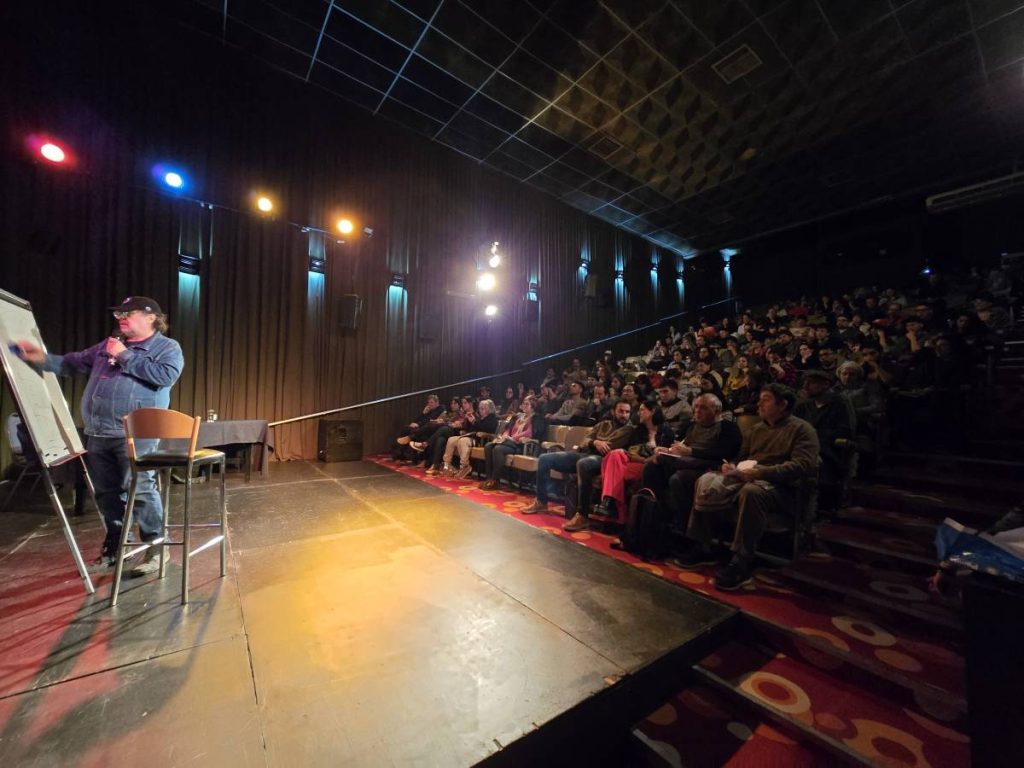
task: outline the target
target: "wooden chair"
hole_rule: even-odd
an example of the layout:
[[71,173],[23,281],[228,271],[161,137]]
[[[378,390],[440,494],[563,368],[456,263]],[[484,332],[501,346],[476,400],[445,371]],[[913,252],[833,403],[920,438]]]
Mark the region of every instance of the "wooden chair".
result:
[[[125,559],[155,546],[160,546],[159,577],[165,577],[165,546],[182,546],[181,605],[188,604],[189,568],[191,556],[216,544],[220,545],[221,577],[226,576],[227,542],[225,468],[226,457],[222,451],[196,448],[201,419],[174,410],[154,408],[140,408],[126,415],[123,420],[131,467],[131,481],[117,556],[110,606],[116,606]],[[127,551],[139,474],[146,471],[162,473],[161,482],[164,518],[162,536]],[[192,525],[191,520],[193,469],[216,466],[220,467],[220,522]],[[183,523],[179,526],[169,524],[169,491],[171,484],[170,474],[173,469],[184,470],[185,488]],[[192,528],[219,528],[219,534],[205,542],[194,550],[190,549]],[[141,454],[136,451],[135,439],[156,439],[161,441],[156,450]],[[169,541],[169,530],[173,527],[182,529],[181,541]],[[187,447],[166,447],[164,441],[187,441]]]

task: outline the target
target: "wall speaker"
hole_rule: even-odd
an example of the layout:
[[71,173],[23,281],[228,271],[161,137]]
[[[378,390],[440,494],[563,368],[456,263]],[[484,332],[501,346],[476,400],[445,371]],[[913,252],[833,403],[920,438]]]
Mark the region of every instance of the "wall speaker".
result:
[[363,422],[355,420],[321,419],[318,423],[318,459],[323,462],[356,461],[361,460],[363,449]]
[[439,338],[441,334],[442,318],[440,313],[436,312],[420,312],[418,326],[418,339],[426,341],[433,341]]
[[361,310],[361,300],[359,296],[354,294],[345,294],[339,299],[337,307],[338,324],[343,331],[354,331],[358,329],[358,323]]

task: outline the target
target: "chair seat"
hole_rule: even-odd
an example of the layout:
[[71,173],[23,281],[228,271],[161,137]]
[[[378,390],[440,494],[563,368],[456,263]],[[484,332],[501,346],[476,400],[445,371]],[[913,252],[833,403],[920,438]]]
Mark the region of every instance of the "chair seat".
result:
[[473,447],[470,452],[470,456],[471,460],[476,460],[483,461],[485,458],[485,451],[483,447]]
[[517,470],[528,472],[536,472],[538,460],[537,457],[518,454],[511,456],[511,466]]
[[[179,467],[187,466],[189,460],[187,453],[179,451],[153,451],[137,458],[136,463],[138,467],[147,469],[154,468]],[[193,459],[193,466],[204,466],[217,463],[225,460],[225,454],[221,451],[210,449],[200,449],[195,452]]]

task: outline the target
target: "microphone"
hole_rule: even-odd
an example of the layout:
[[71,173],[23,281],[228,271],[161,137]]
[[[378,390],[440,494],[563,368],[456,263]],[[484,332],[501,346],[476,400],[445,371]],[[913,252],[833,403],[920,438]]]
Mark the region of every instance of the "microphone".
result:
[[[126,335],[120,332],[119,328],[117,328],[110,334],[110,338],[113,338],[122,343],[126,342]],[[116,365],[117,361],[116,356],[108,356],[108,364],[112,366]]]

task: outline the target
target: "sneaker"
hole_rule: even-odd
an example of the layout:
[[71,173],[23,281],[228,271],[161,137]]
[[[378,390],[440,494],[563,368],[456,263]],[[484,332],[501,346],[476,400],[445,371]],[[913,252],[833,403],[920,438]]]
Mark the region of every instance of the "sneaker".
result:
[[456,471],[452,465],[445,463],[441,471],[441,475],[445,477],[451,477],[455,475]]
[[715,577],[715,585],[717,589],[724,591],[733,591],[752,581],[753,573],[753,565],[751,559],[736,554],[728,565],[719,571]]
[[421,452],[425,451],[427,444],[426,442],[410,442],[409,447],[413,450],[417,452]]
[[408,436],[403,436],[396,439],[397,444],[402,446],[409,445],[412,439]]
[[589,520],[580,513],[578,511],[570,521],[563,526],[563,530],[567,532],[575,532],[585,530],[589,528]]
[[519,513],[529,515],[529,514],[548,513],[548,507],[546,502],[541,502],[536,500],[527,507],[521,510]]
[[434,465],[433,465],[426,469],[425,474],[429,476],[434,476],[440,474],[440,469]]
[[[466,479],[472,474],[472,467],[468,463],[465,467],[461,467],[454,475],[457,479]],[[496,481],[494,487],[499,486]]]
[[604,497],[600,503],[593,506],[592,513],[605,517],[618,517],[617,504],[615,499],[610,497]]
[[667,561],[670,565],[686,570],[695,569],[705,565],[716,564],[718,560],[714,553],[709,550],[704,549],[701,545],[694,543],[690,548],[677,557],[671,558]]
[[158,572],[160,560],[160,546],[153,546],[144,551],[142,562],[130,569],[127,573],[127,578],[140,578]]

